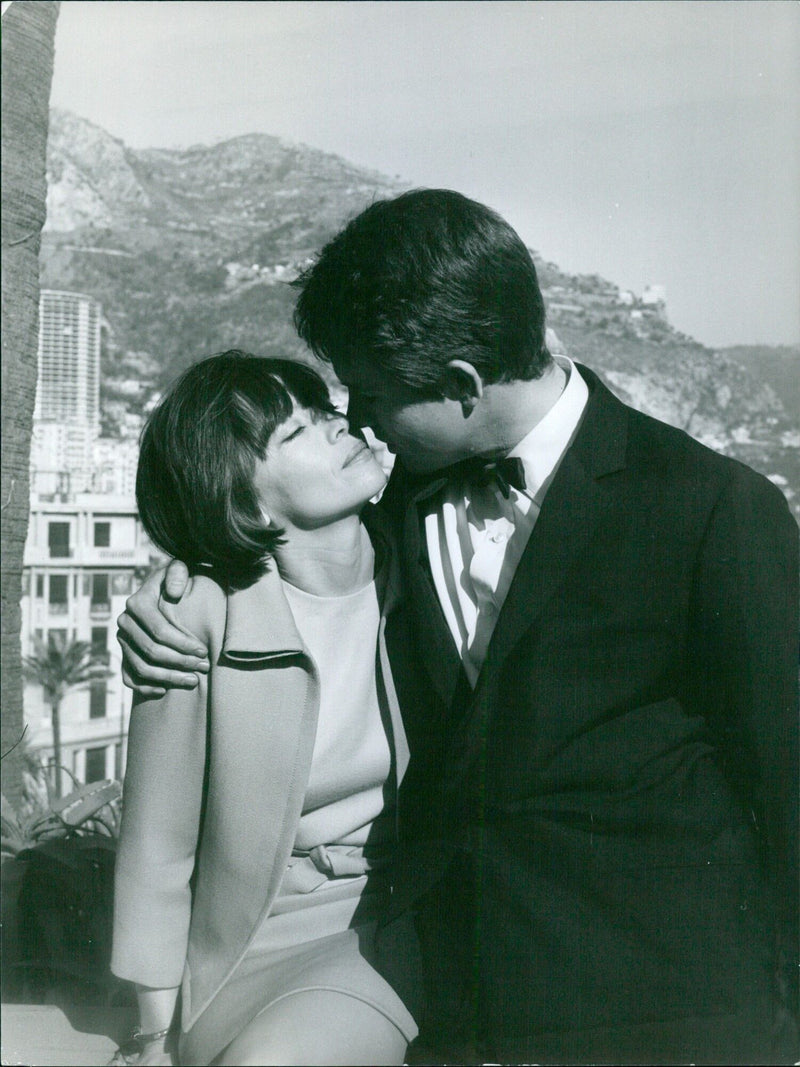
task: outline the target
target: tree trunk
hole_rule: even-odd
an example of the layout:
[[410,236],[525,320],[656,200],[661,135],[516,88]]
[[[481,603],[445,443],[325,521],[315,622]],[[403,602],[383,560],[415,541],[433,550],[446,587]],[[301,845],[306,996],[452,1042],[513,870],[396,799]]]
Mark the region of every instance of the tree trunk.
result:
[[51,718],[54,756],[54,785],[56,798],[60,799],[63,793],[62,749],[61,742],[60,701],[54,699],[51,705]]
[[[2,18],[2,318],[0,324],[2,343],[2,474],[0,479],[2,576],[1,602],[2,680],[0,687],[0,744],[5,755],[22,736],[23,725],[20,632],[20,605],[23,552],[28,527],[30,442],[37,373],[40,236],[46,213],[46,150],[56,22],[60,3],[49,0],[14,0]],[[13,750],[3,762],[3,790],[13,804],[19,800],[22,780],[18,753]]]

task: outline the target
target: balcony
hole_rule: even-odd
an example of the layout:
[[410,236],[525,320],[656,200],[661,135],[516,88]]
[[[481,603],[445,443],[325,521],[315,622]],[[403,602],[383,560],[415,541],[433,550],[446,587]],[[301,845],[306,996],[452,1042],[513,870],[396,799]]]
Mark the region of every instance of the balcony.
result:
[[93,601],[90,603],[89,614],[91,619],[104,618],[108,617],[111,613],[111,605],[110,601]]
[[65,602],[52,602],[48,604],[48,614],[51,616],[59,616],[68,615],[69,611],[69,605]]

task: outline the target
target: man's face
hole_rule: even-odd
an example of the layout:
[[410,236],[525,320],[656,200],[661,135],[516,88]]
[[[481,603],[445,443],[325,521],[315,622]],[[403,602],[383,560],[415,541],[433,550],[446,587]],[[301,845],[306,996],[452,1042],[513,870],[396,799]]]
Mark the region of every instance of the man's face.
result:
[[349,389],[348,416],[352,430],[366,426],[395,453],[399,455],[408,469],[421,472],[436,470],[454,463],[468,454],[468,424],[460,403],[449,399],[420,399],[419,393],[366,362],[337,362],[333,365],[338,378]]

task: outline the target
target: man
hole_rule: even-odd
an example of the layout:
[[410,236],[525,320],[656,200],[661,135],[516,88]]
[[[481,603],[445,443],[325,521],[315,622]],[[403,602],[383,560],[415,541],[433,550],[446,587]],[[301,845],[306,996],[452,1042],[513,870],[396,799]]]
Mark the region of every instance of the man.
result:
[[[414,911],[426,966],[426,1004],[418,1062],[792,1062],[797,1058],[793,987],[797,964],[797,530],[781,495],[765,478],[618,402],[590,370],[549,356],[544,309],[532,259],[514,231],[492,211],[451,191],[416,191],[370,206],[331,241],[299,283],[297,330],[350,390],[350,417],[385,440],[399,458],[382,506],[395,518],[405,573],[408,630],[394,635],[395,665],[412,753],[401,793],[402,859],[385,937],[387,968],[391,968],[391,917]],[[168,630],[157,608],[160,578],[134,596],[120,623],[130,670],[141,685],[188,684],[178,670],[203,666],[186,655],[196,643]],[[180,594],[185,572],[170,576]],[[410,652],[417,670],[403,670]]]

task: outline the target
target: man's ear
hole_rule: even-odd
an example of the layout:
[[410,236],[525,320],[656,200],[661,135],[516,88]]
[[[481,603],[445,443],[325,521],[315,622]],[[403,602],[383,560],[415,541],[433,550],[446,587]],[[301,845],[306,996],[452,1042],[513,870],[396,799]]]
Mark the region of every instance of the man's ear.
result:
[[445,368],[442,380],[442,392],[447,399],[454,400],[460,403],[465,417],[469,416],[483,396],[484,383],[480,374],[472,364],[463,360],[456,359],[448,362]]

